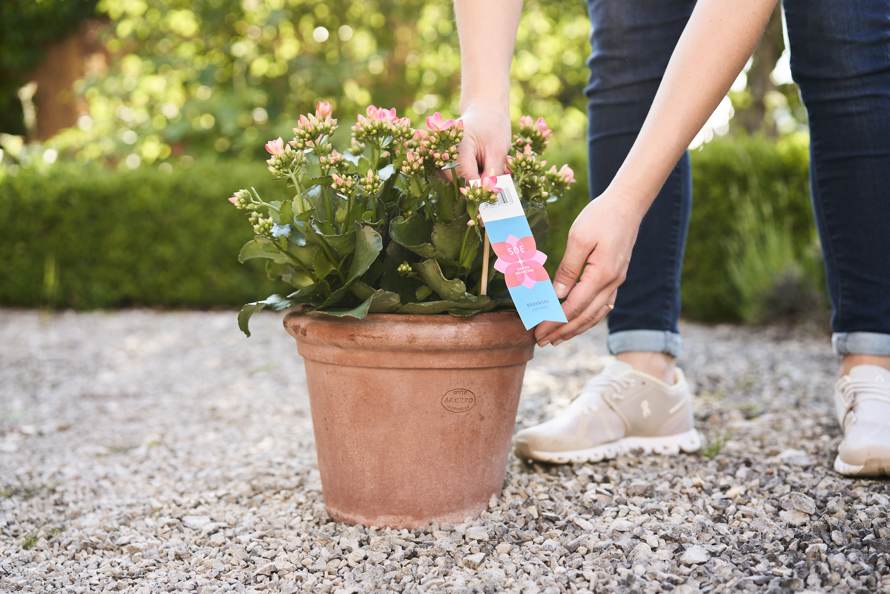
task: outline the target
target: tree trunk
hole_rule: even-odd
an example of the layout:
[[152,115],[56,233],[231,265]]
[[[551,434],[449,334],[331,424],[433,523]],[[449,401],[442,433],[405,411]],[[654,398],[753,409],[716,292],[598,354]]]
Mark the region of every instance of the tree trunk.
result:
[[769,112],[766,99],[769,92],[776,88],[771,79],[771,74],[784,50],[784,42],[782,30],[781,8],[777,6],[768,24],[763,37],[753,55],[752,65],[747,74],[748,82],[747,90],[750,95],[750,104],[738,110],[733,120],[733,124],[742,128],[750,134],[761,132],[769,136],[775,136],[777,132],[775,122],[767,116]]
[[100,31],[105,22],[97,20],[89,20],[84,22],[78,30],[47,48],[45,57],[28,79],[37,82],[37,90],[34,100],[36,111],[36,128],[28,131],[30,140],[45,140],[65,128],[75,125],[79,116],[85,112],[85,106],[76,95],[74,88],[75,83],[86,74],[105,67],[106,55],[100,41]]

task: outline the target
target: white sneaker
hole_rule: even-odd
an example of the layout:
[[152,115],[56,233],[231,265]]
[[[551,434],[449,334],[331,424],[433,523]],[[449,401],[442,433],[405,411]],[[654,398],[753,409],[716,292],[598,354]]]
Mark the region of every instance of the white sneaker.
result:
[[701,446],[701,437],[694,428],[691,401],[691,391],[682,373],[678,368],[675,383],[670,385],[637,370],[625,363],[611,357],[602,371],[587,382],[578,397],[561,413],[549,421],[520,431],[516,436],[515,454],[522,459],[543,461],[551,463],[594,462],[613,458],[628,451],[641,450],[646,453],[671,454],[697,451]]
[[838,380],[835,392],[835,401],[837,417],[844,433],[834,465],[836,472],[849,476],[890,476],[890,370],[874,365],[860,365],[852,368],[849,373]]

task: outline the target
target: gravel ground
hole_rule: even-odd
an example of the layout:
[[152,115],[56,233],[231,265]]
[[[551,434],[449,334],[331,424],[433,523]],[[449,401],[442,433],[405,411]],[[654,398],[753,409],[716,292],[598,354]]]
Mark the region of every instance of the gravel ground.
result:
[[[340,526],[327,519],[322,502],[302,366],[276,315],[257,315],[249,342],[238,335],[231,313],[51,313],[0,311],[0,591],[50,592],[125,591],[399,592],[772,591],[890,591],[890,482],[843,479],[829,470],[838,436],[829,405],[834,363],[825,337],[806,332],[686,325],[687,353],[683,362],[698,390],[696,418],[709,443],[701,455],[641,459],[631,456],[596,465],[552,467],[511,462],[504,492],[481,518],[461,526],[405,531]],[[568,400],[595,366],[604,341],[601,329],[578,340],[539,352],[527,371],[518,427],[539,421]]]

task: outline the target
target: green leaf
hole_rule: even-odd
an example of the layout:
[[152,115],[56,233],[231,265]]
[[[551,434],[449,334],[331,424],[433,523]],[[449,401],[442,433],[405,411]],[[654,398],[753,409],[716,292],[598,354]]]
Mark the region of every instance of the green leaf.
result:
[[429,222],[422,216],[416,214],[406,218],[401,215],[393,219],[390,224],[390,235],[393,241],[425,258],[434,258],[436,253],[435,247],[429,242],[431,234],[431,227]]
[[330,186],[333,177],[329,176],[320,176],[303,182],[303,187],[310,188],[316,186]]
[[351,284],[360,278],[368,270],[382,250],[382,238],[373,228],[363,225],[355,235],[355,248],[348,272],[343,284],[330,294],[318,307],[325,308],[338,302],[349,289]]
[[309,235],[309,239],[312,240],[318,244],[322,244],[339,257],[342,258],[350,255],[353,251],[356,239],[356,234],[355,230],[340,234],[327,234],[313,221],[313,229],[315,233]]
[[382,237],[372,227],[364,226],[355,234],[355,248],[352,261],[349,269],[347,282],[351,282],[365,273],[373,263],[382,250]]
[[529,224],[534,236],[539,238],[547,235],[549,231],[549,219],[547,210],[541,206],[530,205],[526,210],[527,217]]
[[381,289],[374,289],[363,281],[356,281],[351,287],[351,291],[354,295],[363,300],[370,298],[372,299],[369,311],[372,313],[387,313],[395,311],[401,303],[400,296],[396,293]]
[[251,259],[264,258],[269,259],[274,262],[290,264],[294,261],[284,252],[270,239],[263,237],[256,237],[243,245],[238,256],[238,260],[241,264]]
[[388,313],[395,312],[402,303],[398,294],[393,292],[377,289],[373,295],[369,311],[372,313]]
[[307,272],[291,264],[283,264],[274,262],[268,260],[265,266],[267,277],[271,280],[281,280],[296,288],[304,288],[315,284],[315,278]]
[[303,271],[298,270],[292,267],[288,267],[291,269],[283,271],[279,278],[289,285],[297,289],[306,289],[315,285],[316,281],[313,276]]
[[248,337],[251,335],[249,329],[249,320],[254,314],[268,307],[278,311],[292,307],[296,303],[288,299],[284,298],[276,294],[272,294],[264,300],[253,302],[246,304],[241,308],[237,317],[238,325],[242,332]]
[[314,255],[312,263],[312,268],[317,278],[322,279],[327,277],[332,271],[336,269],[336,263],[332,262],[331,261],[323,250],[317,250]]
[[445,259],[453,262],[457,262],[461,251],[461,246],[464,234],[467,228],[466,224],[463,220],[459,219],[449,223],[436,222],[433,226],[431,237],[436,253],[437,258]]
[[443,179],[437,178],[430,181],[437,199],[435,210],[438,221],[452,221],[458,218],[464,212],[466,203],[459,195],[457,188],[453,183]]
[[473,315],[480,312],[490,310],[495,308],[497,304],[492,300],[484,295],[473,300],[461,301],[442,300],[417,303],[408,303],[404,304],[398,308],[398,313],[409,314],[432,314],[461,312],[462,315]]
[[298,289],[287,295],[287,298],[297,303],[304,304],[311,303],[313,296],[320,292],[324,292],[329,290],[326,281],[319,281],[307,287]]
[[360,304],[352,308],[318,309],[316,309],[309,313],[313,314],[329,316],[340,318],[347,317],[351,317],[359,319],[363,319],[367,316],[373,300],[373,295]]
[[292,201],[289,200],[282,203],[278,215],[278,224],[293,224],[293,210]]
[[287,250],[287,252],[297,260],[305,269],[313,269],[315,266],[315,260],[318,254],[323,252],[316,246],[301,246],[290,244]]
[[466,287],[463,281],[456,279],[446,279],[437,261],[432,259],[428,259],[413,265],[414,269],[427,285],[440,297],[445,300],[456,301],[462,300],[470,296],[466,291]]

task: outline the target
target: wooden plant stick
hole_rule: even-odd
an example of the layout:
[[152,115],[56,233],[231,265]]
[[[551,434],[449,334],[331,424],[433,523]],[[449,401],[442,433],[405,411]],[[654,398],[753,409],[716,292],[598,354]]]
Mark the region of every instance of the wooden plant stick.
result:
[[487,295],[487,290],[489,267],[489,248],[490,246],[489,237],[486,230],[484,233],[483,246],[482,273],[481,280],[480,295]]

